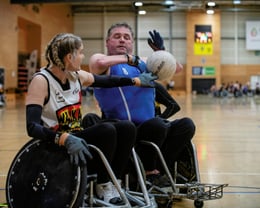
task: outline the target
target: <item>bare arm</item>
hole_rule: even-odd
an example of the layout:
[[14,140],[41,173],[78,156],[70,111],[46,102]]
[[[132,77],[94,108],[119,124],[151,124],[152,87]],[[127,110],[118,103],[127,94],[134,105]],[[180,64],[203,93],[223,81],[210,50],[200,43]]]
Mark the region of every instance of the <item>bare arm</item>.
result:
[[85,87],[89,86],[94,83],[94,78],[93,74],[83,70],[82,70],[78,71],[78,72],[81,84],[84,86],[87,86]]
[[175,74],[181,72],[183,69],[183,65],[178,62],[176,62],[176,70]]
[[26,105],[33,104],[34,104],[38,105],[43,106],[44,102],[48,95],[48,84],[46,79],[41,75],[36,75],[31,81],[30,85],[29,86],[27,95],[26,100]]
[[36,75],[32,80],[30,84],[28,89],[28,93],[26,99],[26,122],[27,132],[28,136],[35,138],[46,140],[54,141],[55,139],[56,133],[55,131],[45,127],[41,124],[41,120],[42,110],[44,103],[44,102],[48,95],[48,83],[46,79],[41,75]]
[[127,56],[125,55],[116,55],[108,56],[104,54],[103,54],[98,53],[91,56],[89,62],[89,68],[91,73],[98,74],[108,74],[110,66],[122,63],[127,63],[128,61]]
[[[133,66],[137,66],[139,63],[140,58],[137,56],[127,54],[125,55],[112,55],[108,56],[103,54],[96,54],[92,55],[89,62],[89,66],[90,72],[94,74],[94,84],[96,88],[98,86],[103,87],[124,86],[130,86],[130,85],[146,87],[152,87],[154,86],[152,82],[153,81],[158,77],[149,73],[143,73],[138,76],[140,77],[128,78],[129,77],[109,76],[105,81],[104,78],[106,77],[97,77],[97,75],[109,75],[110,66],[122,63],[126,63]],[[98,80],[100,84],[97,83]],[[108,82],[109,79],[109,84]]]

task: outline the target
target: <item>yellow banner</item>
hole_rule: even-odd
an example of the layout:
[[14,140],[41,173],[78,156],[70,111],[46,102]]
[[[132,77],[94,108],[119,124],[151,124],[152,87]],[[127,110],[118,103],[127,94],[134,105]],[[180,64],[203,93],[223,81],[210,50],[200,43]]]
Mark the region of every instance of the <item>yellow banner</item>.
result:
[[211,43],[194,43],[194,54],[197,55],[212,55],[213,53],[213,44]]

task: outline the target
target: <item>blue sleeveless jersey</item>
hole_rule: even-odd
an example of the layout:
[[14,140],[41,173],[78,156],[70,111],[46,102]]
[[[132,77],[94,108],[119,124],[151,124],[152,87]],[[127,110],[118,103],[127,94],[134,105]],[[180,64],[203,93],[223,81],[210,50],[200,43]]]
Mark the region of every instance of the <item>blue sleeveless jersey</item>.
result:
[[[154,104],[155,94],[155,88],[149,88],[129,86],[124,87],[104,88],[94,88],[94,93],[100,107],[105,118],[125,120],[129,120],[133,122],[138,125],[149,119],[153,118],[155,115],[155,108]],[[143,71],[147,71],[145,63],[141,62],[139,65],[139,68],[131,66],[127,64],[121,64],[115,65],[110,68],[110,75],[115,75],[129,77],[136,77],[140,75]]]

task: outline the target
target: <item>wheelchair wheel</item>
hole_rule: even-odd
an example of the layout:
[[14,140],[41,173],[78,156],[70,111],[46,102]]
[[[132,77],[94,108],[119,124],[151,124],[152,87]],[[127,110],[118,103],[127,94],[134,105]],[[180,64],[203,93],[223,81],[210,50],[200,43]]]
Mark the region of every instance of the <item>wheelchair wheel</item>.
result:
[[[198,177],[197,177],[195,157],[194,154],[196,154],[194,151],[192,144],[193,143],[190,143],[186,145],[186,146],[177,162],[177,170],[176,183],[181,184],[187,183],[190,182],[198,181]],[[169,168],[172,170],[174,170],[174,168]],[[173,174],[174,176],[174,173]]]
[[64,148],[47,141],[44,141],[33,139],[24,145],[15,157],[11,165],[7,176],[6,189],[6,197],[9,208],[63,208],[67,207],[72,208],[78,208],[82,204],[87,184],[87,167],[78,167],[74,166],[70,163],[69,156]]

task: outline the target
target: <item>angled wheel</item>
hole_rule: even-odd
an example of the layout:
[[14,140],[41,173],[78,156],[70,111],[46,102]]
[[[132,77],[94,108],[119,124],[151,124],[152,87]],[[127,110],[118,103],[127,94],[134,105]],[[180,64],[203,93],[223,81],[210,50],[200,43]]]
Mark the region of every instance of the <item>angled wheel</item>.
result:
[[[193,148],[192,143],[188,143],[190,144],[187,144],[185,149],[183,151],[178,161],[177,162],[177,183],[182,184],[184,184],[190,182],[196,181],[198,180],[196,172],[196,162],[194,156],[194,152]],[[174,170],[174,168],[170,168],[173,170]]]
[[87,168],[82,166],[82,168],[74,166],[70,163],[68,155],[65,148],[60,147],[50,142],[32,139],[22,147],[14,159],[11,165],[7,176],[6,189],[6,197],[9,208],[62,208],[67,207],[74,208],[78,207],[82,204],[86,186],[87,184]]

